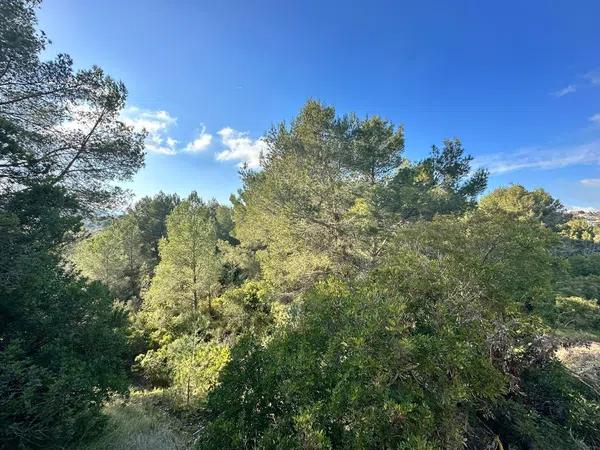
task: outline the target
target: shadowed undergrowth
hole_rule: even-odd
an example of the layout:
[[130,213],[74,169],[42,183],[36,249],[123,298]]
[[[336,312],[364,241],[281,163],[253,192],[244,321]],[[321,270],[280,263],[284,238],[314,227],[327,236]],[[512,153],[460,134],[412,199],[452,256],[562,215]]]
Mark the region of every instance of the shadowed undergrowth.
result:
[[73,450],[177,450],[190,448],[192,444],[192,438],[189,432],[171,416],[149,401],[146,393],[133,392],[129,399],[118,397],[113,399],[105,406],[104,411],[108,418],[106,426],[100,435],[89,441],[81,443],[73,448]]

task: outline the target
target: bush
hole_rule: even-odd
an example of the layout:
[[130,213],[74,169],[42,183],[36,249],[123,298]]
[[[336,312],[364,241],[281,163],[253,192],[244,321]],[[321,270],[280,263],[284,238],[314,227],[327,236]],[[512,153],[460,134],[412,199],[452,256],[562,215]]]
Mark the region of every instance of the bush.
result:
[[569,277],[559,283],[559,290],[563,295],[570,296],[584,297],[584,298],[600,302],[600,275],[590,275],[586,276],[579,276]]
[[151,350],[137,358],[139,367],[153,386],[162,386],[166,388],[171,399],[171,408],[178,410],[196,407],[204,399],[206,392],[215,385],[220,371],[229,358],[229,348],[225,345],[212,342],[201,342],[197,336],[185,335],[155,350]]
[[556,328],[563,329],[568,329],[595,334],[600,336],[600,307],[597,302],[578,297],[563,297],[559,296],[556,300],[555,313],[553,322]]
[[19,321],[10,324],[0,347],[0,441],[5,448],[53,447],[62,445],[92,429],[97,429],[101,423],[100,406],[111,391],[125,389],[125,367],[126,341],[124,330],[126,320],[122,311],[114,309],[107,290],[96,284],[89,285],[81,281],[58,275],[53,280],[44,279],[45,287],[12,295],[10,300],[20,305]]
[[97,429],[101,421],[100,407],[111,391],[124,389],[127,346],[125,331],[127,322],[125,310],[114,307],[107,289],[98,283],[90,283],[66,271],[60,256],[65,236],[77,229],[81,219],[75,214],[76,204],[61,189],[49,186],[37,186],[0,200],[0,343],[0,448],[59,448],[90,429]]
[[[319,286],[306,297],[300,312],[285,329],[278,332],[265,347],[252,338],[243,339],[232,351],[231,361],[224,369],[218,386],[208,397],[208,416],[211,420],[201,439],[200,449],[237,448],[416,448],[417,442],[423,448],[457,448],[462,445],[464,428],[470,414],[503,393],[507,381],[485,356],[484,340],[473,340],[480,330],[461,326],[450,316],[442,313],[441,307],[428,311],[436,317],[418,317],[420,312],[410,310],[418,305],[411,300],[402,303],[399,298],[368,286],[351,288],[342,283],[333,281]],[[432,328],[430,320],[440,321],[438,328]]]
[[594,389],[571,374],[563,365],[556,361],[552,361],[547,364],[526,371],[523,376],[523,396],[511,398],[501,403],[495,412],[497,419],[494,425],[509,447],[538,449],[557,448],[568,450],[595,448],[600,447],[600,397]]
[[208,424],[200,437],[199,449],[237,448],[344,449],[390,448],[409,449],[459,448],[496,448],[500,445],[516,449],[575,448],[580,444],[597,446],[597,398],[552,359],[553,343],[538,313],[552,305],[552,280],[557,264],[550,251],[555,239],[537,223],[478,212],[460,219],[444,218],[403,228],[389,249],[386,261],[363,281],[348,283],[333,279],[310,290],[292,310],[289,323],[277,329],[267,342],[248,336],[233,347],[229,363],[224,368],[215,389],[208,395],[205,418]]

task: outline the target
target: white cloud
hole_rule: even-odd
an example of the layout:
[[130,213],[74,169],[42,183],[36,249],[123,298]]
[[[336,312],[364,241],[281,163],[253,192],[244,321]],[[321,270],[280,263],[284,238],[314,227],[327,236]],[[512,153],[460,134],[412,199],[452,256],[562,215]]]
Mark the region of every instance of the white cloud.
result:
[[149,110],[136,107],[127,107],[121,114],[121,119],[126,125],[131,126],[137,131],[146,130],[148,134],[145,145],[146,150],[153,153],[168,155],[175,155],[177,142],[176,140],[168,135],[171,128],[177,123],[177,119],[164,110]]
[[596,69],[589,72],[584,75],[584,79],[585,77],[591,84],[596,85],[600,85],[600,69]]
[[587,179],[582,179],[581,178],[580,183],[586,186],[595,187],[600,187],[600,178],[591,178]]
[[599,124],[600,126],[600,113],[596,113],[598,114],[595,114],[589,118],[589,121],[594,122],[592,123]]
[[581,81],[581,79],[586,80],[581,82],[577,82],[576,84],[570,84],[564,88],[550,94],[556,97],[561,97],[566,95],[572,93],[576,92],[579,88],[583,88],[591,86],[600,86],[600,69],[596,69],[590,71],[579,77]]
[[132,106],[125,109],[121,114],[121,118],[125,124],[131,126],[140,131],[144,129],[150,133],[156,133],[165,131],[177,122],[177,119],[173,117],[167,112],[163,110],[147,110]]
[[246,164],[248,168],[257,169],[260,165],[260,156],[268,151],[267,145],[264,139],[260,138],[253,140],[245,133],[237,131],[229,127],[226,127],[217,132],[220,135],[222,143],[227,147],[216,155],[216,159],[221,161],[234,160],[239,161],[239,166]]
[[63,122],[54,126],[53,129],[60,132],[81,132],[88,133],[98,116],[98,111],[91,108],[88,103],[69,103],[67,110],[67,117]]
[[527,148],[515,151],[483,156],[476,159],[476,166],[486,168],[493,174],[499,174],[526,169],[531,169],[546,170],[578,165],[600,165],[600,140],[589,143],[575,146],[551,148],[543,148],[537,147]]
[[561,97],[567,95],[567,94],[576,92],[578,86],[571,84],[564,88],[559,90],[552,93],[553,96],[557,97]]
[[206,128],[203,124],[201,130],[196,138],[192,141],[187,144],[184,150],[187,152],[196,153],[204,151],[212,142],[212,135],[206,132]]

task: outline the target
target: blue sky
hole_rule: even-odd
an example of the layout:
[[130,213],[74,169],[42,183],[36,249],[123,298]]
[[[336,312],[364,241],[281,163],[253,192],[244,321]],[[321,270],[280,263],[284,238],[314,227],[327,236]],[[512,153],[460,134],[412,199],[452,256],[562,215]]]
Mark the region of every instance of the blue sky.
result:
[[448,137],[460,137],[467,151],[492,172],[490,187],[512,183],[545,188],[569,206],[600,208],[600,2],[596,0],[492,1],[289,1],[45,0],[39,13],[40,25],[54,42],[49,53],[69,52],[81,68],[96,64],[129,86],[129,105],[123,116],[126,122],[151,129],[146,166],[129,186],[139,196],[164,191],[185,195],[195,189],[203,196],[224,201],[240,186],[236,168],[242,159],[253,163],[263,144],[260,138],[272,124],[291,119],[309,96],[335,106],[339,113],[379,114],[405,127],[407,156],[422,158],[431,146]]

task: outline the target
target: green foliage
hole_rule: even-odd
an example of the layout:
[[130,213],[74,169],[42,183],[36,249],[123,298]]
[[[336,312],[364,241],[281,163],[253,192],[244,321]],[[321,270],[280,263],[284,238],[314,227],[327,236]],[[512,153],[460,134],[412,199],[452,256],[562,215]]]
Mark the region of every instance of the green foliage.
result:
[[432,216],[437,213],[461,212],[473,205],[475,196],[485,188],[486,174],[479,170],[469,177],[471,157],[463,156],[463,149],[458,141],[446,141],[443,150],[433,148],[431,156],[420,162],[411,163],[403,157],[404,137],[402,129],[378,117],[360,119],[352,115],[337,118],[334,109],[311,100],[307,102],[290,126],[282,124],[272,129],[266,140],[270,150],[262,159],[262,172],[243,172],[244,188],[234,202],[235,235],[243,247],[254,253],[260,265],[262,277],[278,289],[282,297],[309,288],[315,280],[331,275],[350,276],[373,267],[381,257],[390,234],[405,220]]
[[585,254],[578,250],[577,252],[566,258],[566,263],[567,273],[559,281],[559,291],[564,295],[582,297],[600,302],[600,255],[596,252]]
[[564,224],[562,228],[561,234],[571,239],[576,240],[590,241],[596,243],[600,243],[600,227],[592,225],[585,218],[573,218]]
[[[550,249],[557,241],[556,237],[548,230],[534,222],[524,221],[514,221],[510,215],[477,211],[460,218],[444,217],[428,223],[421,223],[407,227],[400,232],[394,249],[395,253],[408,252],[415,252],[426,255],[436,263],[443,262],[452,277],[462,280],[471,280],[481,288],[489,300],[487,307],[494,311],[504,308],[514,308],[528,312],[552,299],[553,280],[557,272],[557,262]],[[406,283],[405,288],[410,289],[410,284]]]
[[153,197],[144,197],[124,214],[111,220],[104,228],[77,244],[71,258],[77,269],[89,279],[100,281],[108,287],[114,297],[123,300],[132,299],[134,308],[139,308],[141,294],[147,287],[158,261],[158,248],[160,239],[166,236],[166,217],[180,201],[178,195],[167,195],[162,192]]
[[558,296],[556,302],[551,318],[553,325],[558,329],[565,330],[575,330],[579,332],[585,332],[597,335],[600,339],[600,307],[597,302],[578,297],[566,297]]
[[195,335],[180,339],[178,347],[172,352],[177,356],[173,362],[173,379],[172,386],[174,390],[180,394],[182,401],[188,408],[193,401],[203,400],[206,393],[216,384],[219,373],[229,358],[229,350],[226,345],[215,343],[200,343]]
[[[45,62],[39,58],[49,41],[36,30],[35,0],[5,0],[0,7],[0,248],[0,448],[63,448],[74,443],[92,448],[183,447],[184,443],[146,414],[142,403],[110,403],[106,441],[85,440],[102,425],[101,405],[125,384],[125,362],[132,350],[127,344],[126,327],[138,353],[134,367],[146,383],[160,388],[161,407],[203,418],[198,445],[204,449],[256,448],[323,449],[546,448],[583,449],[600,447],[600,403],[594,377],[581,377],[554,359],[555,342],[547,332],[597,336],[600,320],[600,258],[597,253],[600,230],[583,219],[570,219],[560,202],[541,189],[529,191],[519,185],[498,189],[476,203],[488,180],[485,170],[474,170],[459,140],[447,140],[419,162],[404,158],[404,129],[379,117],[337,116],[334,109],[310,99],[288,126],[282,122],[268,133],[260,171],[242,170],[243,189],[232,198],[233,208],[201,200],[195,192],[182,202],[176,194],[146,197],[75,248],[71,258],[79,272],[74,273],[63,258],[81,227],[80,213],[114,206],[120,192],[113,181],[128,180],[143,163],[143,136],[118,120],[127,96],[126,88],[97,68],[75,71],[67,54]],[[135,300],[126,307],[112,299]],[[555,283],[564,296],[555,298]]]
[[477,197],[485,188],[487,184],[487,172],[481,169],[472,171],[471,166],[472,157],[464,154],[464,150],[459,139],[445,140],[441,150],[436,146],[432,146],[430,156],[421,161],[413,163],[407,162],[398,168],[397,172],[384,188],[379,190],[377,194],[377,206],[392,216],[393,223],[400,221],[424,219],[430,219],[435,216],[441,214],[461,213],[475,206]]
[[537,341],[541,325],[527,316],[527,311],[546,300],[554,261],[549,251],[552,237],[536,224],[512,221],[509,216],[475,213],[461,220],[445,218],[405,228],[399,233],[385,262],[369,279],[353,286],[334,281],[319,285],[305,296],[288,325],[278,330],[265,345],[250,336],[233,348],[230,362],[225,368],[219,384],[209,396],[207,412],[211,421],[201,439],[201,448],[411,448],[459,448],[471,429],[510,391],[517,389],[520,377],[531,365],[549,356]]
[[509,187],[499,188],[482,198],[479,205],[482,209],[491,213],[500,212],[507,214],[520,219],[537,221],[542,223],[553,230],[557,230],[567,222],[570,218],[561,202],[553,197],[541,188],[531,191],[527,191],[522,185],[512,185]]
[[160,261],[149,289],[144,299],[142,313],[149,328],[159,333],[175,333],[194,330],[197,319],[204,314],[212,315],[212,297],[220,290],[219,279],[221,271],[221,264],[217,251],[217,238],[215,222],[211,215],[209,207],[194,193],[186,200],[180,203],[167,218],[167,237],[160,241]]
[[575,255],[568,258],[567,260],[569,264],[569,273],[574,276],[579,276],[600,275],[600,254],[593,254],[588,256],[580,255]]
[[[230,317],[237,312],[235,299],[247,300],[247,308],[258,307],[250,296],[258,297],[256,290],[240,288],[249,295],[230,293],[227,302],[227,311],[223,312],[221,306],[223,299],[215,300],[221,288],[220,281],[223,274],[223,264],[220,253],[220,248],[232,246],[225,240],[218,246],[218,237],[227,238],[232,227],[228,209],[214,203],[205,203],[194,193],[185,200],[179,203],[167,218],[167,235],[160,241],[159,248],[160,260],[139,314],[143,326],[150,334],[152,348],[136,358],[137,366],[152,385],[166,387],[172,399],[172,407],[189,409],[203,399],[207,391],[215,384],[219,371],[228,359],[229,349],[223,340],[229,333],[220,328],[224,315]],[[250,320],[247,315],[241,321]],[[235,330],[235,324],[228,327]]]
[[63,186],[78,197],[81,207],[108,206],[120,190],[108,180],[128,180],[144,163],[143,145],[144,134],[136,132],[119,121],[119,113],[123,109],[127,95],[125,86],[109,77],[98,67],[74,72],[72,59],[67,54],[61,54],[51,61],[41,61],[40,54],[49,43],[44,34],[36,31],[35,1],[9,0],[1,3],[0,42],[0,155],[3,162],[0,169],[3,193],[14,192],[31,183],[44,183]]
[[560,292],[564,295],[583,297],[587,299],[592,299],[600,302],[600,275],[591,275],[587,276],[582,276],[568,277],[560,282],[559,287]]
[[523,403],[520,398],[510,399],[500,405],[500,409],[496,411],[497,420],[496,424],[505,442],[509,447],[539,449],[555,448],[576,450],[580,449],[597,448],[600,444],[600,396],[597,390],[576,378],[562,365],[553,361],[538,367],[532,368],[523,374],[523,394],[526,399]]
[[321,286],[307,296],[296,322],[283,332],[276,334],[265,348],[250,338],[233,349],[231,362],[224,370],[221,383],[209,397],[208,408],[212,420],[201,440],[200,448],[308,448],[395,448],[421,438],[431,446],[455,446],[462,442],[460,431],[469,407],[499,395],[504,387],[503,379],[485,358],[480,358],[462,331],[448,324],[437,332],[414,328],[407,316],[414,317],[407,306],[394,298],[369,293],[371,286],[355,291],[337,283]]
[[72,232],[79,224],[78,216],[68,216],[78,207],[61,189],[39,186],[12,196],[3,203],[0,216],[2,248],[6,250],[0,253],[0,299],[0,367],[0,441],[5,448],[60,446],[99,423],[99,406],[110,391],[124,388],[126,340],[124,330],[127,321],[124,311],[114,308],[109,294],[100,284],[88,282],[64,271],[59,264],[59,245],[66,233]]
[[149,266],[153,267],[158,263],[159,251],[159,241],[167,235],[166,218],[180,202],[179,196],[175,194],[170,195],[161,192],[152,197],[144,197],[138,201],[128,213],[134,216],[143,242],[142,251]]
[[125,311],[114,307],[109,292],[98,283],[91,283],[68,270],[62,255],[81,225],[80,212],[113,205],[120,191],[112,181],[128,180],[143,163],[143,133],[137,133],[118,120],[127,95],[123,84],[112,79],[97,67],[75,72],[69,55],[61,54],[51,61],[42,61],[39,56],[49,42],[43,33],[36,31],[35,0],[9,0],[0,2],[0,174],[0,389],[0,447],[5,448],[62,448],[77,437],[101,425],[100,407],[111,391],[124,389],[126,345],[125,329],[127,321]]
[[163,345],[156,350],[151,350],[138,358],[137,362],[147,378],[154,386],[161,385],[169,388],[171,396],[171,407],[178,409],[195,407],[204,397],[207,391],[215,385],[221,369],[228,360],[230,351],[226,345],[213,342],[202,342],[197,335],[188,334]]
[[144,261],[142,255],[143,243],[140,231],[133,217],[129,215],[113,221],[110,225],[79,244],[75,249],[72,259],[76,266],[84,276],[90,279],[100,281],[108,287],[115,298],[126,300],[139,295],[140,289],[140,279],[144,270]]
[[274,305],[270,298],[270,294],[264,282],[247,281],[239,287],[228,289],[218,298],[216,302],[219,313],[222,339],[234,343],[239,336],[246,334],[251,334],[259,338],[267,334],[276,322],[274,315]]

